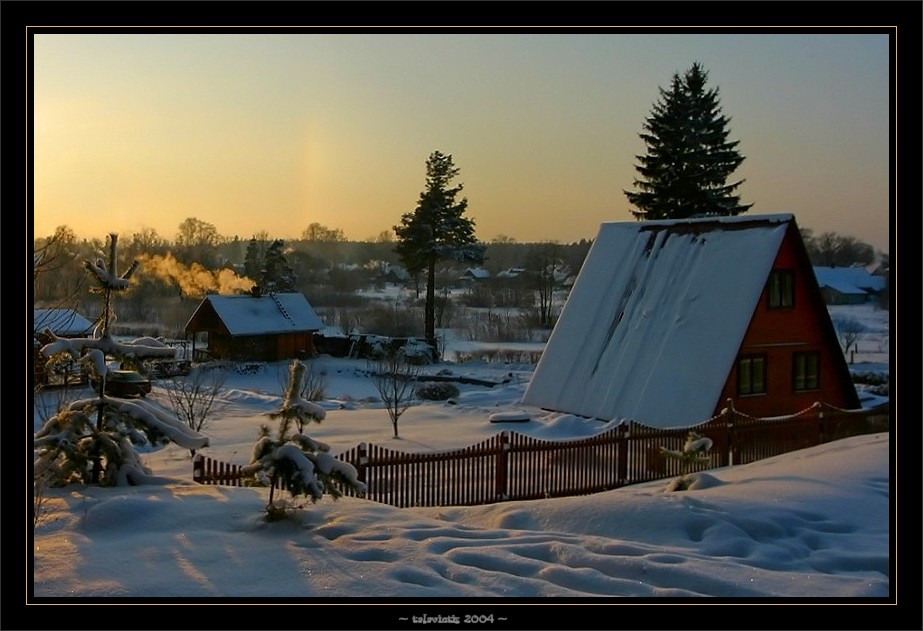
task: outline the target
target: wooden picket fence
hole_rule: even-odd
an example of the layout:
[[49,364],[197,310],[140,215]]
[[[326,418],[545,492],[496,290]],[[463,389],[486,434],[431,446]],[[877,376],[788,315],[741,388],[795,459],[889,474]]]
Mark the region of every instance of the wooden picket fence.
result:
[[[584,495],[707,469],[747,463],[855,435],[889,431],[889,406],[859,410],[842,410],[819,402],[799,413],[785,417],[759,418],[736,412],[731,403],[716,417],[692,427],[659,430],[634,421],[626,421],[606,432],[584,439],[548,442],[515,432],[502,432],[475,445],[445,452],[406,453],[372,444],[362,444],[336,456],[352,464],[367,487],[367,499],[400,507],[423,506],[463,506],[518,500]],[[240,467],[197,454],[194,460],[193,480],[200,483],[239,486],[243,483]],[[684,469],[684,462],[663,456],[662,449],[681,450],[690,430],[714,441],[707,460]]]

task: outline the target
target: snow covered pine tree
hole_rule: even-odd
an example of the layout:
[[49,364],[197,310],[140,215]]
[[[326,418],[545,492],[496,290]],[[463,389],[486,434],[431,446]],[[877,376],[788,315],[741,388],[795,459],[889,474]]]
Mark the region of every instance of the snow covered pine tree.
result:
[[[316,503],[325,493],[335,499],[341,497],[345,487],[363,496],[367,490],[365,484],[358,480],[358,473],[353,466],[330,455],[330,447],[301,433],[306,422],[320,422],[325,418],[324,408],[302,398],[300,394],[306,370],[304,362],[294,360],[290,367],[289,380],[281,409],[267,414],[271,419],[279,419],[278,430],[274,438],[268,426],[261,426],[259,440],[254,444],[250,464],[241,469],[241,473],[259,484],[271,487],[266,508],[267,516],[270,521],[282,519],[290,509],[300,508],[291,501],[274,499],[276,485],[286,489],[293,498],[304,496]],[[297,423],[298,431],[293,433],[293,423]]]
[[41,348],[42,355],[48,358],[47,367],[65,357],[86,365],[98,384],[98,397],[75,400],[48,419],[34,436],[35,463],[34,474],[57,486],[77,482],[110,485],[142,484],[156,481],[135,450],[136,445],[154,446],[174,442],[187,449],[199,449],[208,445],[208,438],[192,430],[154,404],[143,400],[134,401],[107,395],[105,385],[108,372],[107,356],[123,361],[139,362],[145,358],[175,357],[175,350],[151,338],[142,338],[129,342],[118,341],[110,334],[110,326],[116,319],[112,301],[113,294],[128,289],[130,278],[139,265],[136,260],[122,276],[117,273],[117,234],[111,233],[108,266],[101,258],[94,262],[86,261],[85,265],[96,286],[90,290],[104,295],[104,308],[93,338],[60,338],[46,328],[43,336],[51,341]]

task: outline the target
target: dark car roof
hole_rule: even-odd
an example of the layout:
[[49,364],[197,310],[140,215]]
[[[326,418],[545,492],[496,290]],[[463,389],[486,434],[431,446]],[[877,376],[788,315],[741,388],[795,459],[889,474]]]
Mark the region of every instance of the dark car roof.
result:
[[146,381],[147,379],[142,375],[136,371],[130,370],[110,370],[107,374],[108,377],[126,381]]

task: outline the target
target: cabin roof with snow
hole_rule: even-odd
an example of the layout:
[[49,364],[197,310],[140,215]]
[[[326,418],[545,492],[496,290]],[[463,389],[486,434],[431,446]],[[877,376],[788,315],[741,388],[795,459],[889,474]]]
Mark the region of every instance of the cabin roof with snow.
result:
[[54,308],[56,309],[33,309],[33,328],[36,333],[48,328],[55,334],[62,337],[76,337],[88,335],[93,331],[94,323],[72,309]]
[[320,330],[325,326],[301,292],[266,294],[260,296],[246,295],[207,295],[192,316],[186,326],[187,331],[194,330],[196,321],[201,317],[200,312],[211,310],[221,321],[231,336],[261,335]]
[[795,222],[792,214],[766,215],[638,222],[603,222],[524,395],[524,404],[605,420],[632,419],[657,427],[685,426],[708,419],[715,410],[787,232]]
[[464,278],[468,278],[476,280],[484,280],[490,278],[491,274],[487,269],[479,267],[473,268],[467,268],[463,275]]
[[864,268],[856,267],[824,267],[818,266],[813,268],[820,288],[829,287],[843,294],[861,294],[878,293],[886,288],[886,279],[881,276],[874,275]]
[[528,271],[524,268],[518,267],[512,267],[498,272],[497,277],[510,278],[517,278]]

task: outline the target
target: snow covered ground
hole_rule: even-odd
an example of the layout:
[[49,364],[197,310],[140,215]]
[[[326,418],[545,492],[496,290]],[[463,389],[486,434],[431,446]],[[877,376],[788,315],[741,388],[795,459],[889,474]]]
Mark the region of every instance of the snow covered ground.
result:
[[[667,493],[667,479],[588,496],[464,507],[397,508],[355,498],[323,499],[289,519],[267,524],[263,517],[268,490],[193,484],[190,452],[173,445],[143,455],[153,474],[170,478],[165,484],[123,488],[73,487],[48,491],[44,515],[34,530],[30,574],[35,604],[141,604],[154,597],[159,604],[296,602],[337,606],[313,610],[281,609],[260,624],[244,623],[228,610],[210,609],[204,628],[419,628],[425,615],[485,615],[480,628],[651,628],[648,623],[596,626],[572,611],[506,605],[583,604],[725,602],[748,604],[821,601],[888,603],[893,591],[892,445],[888,433],[856,437],[741,466],[703,472],[694,490]],[[365,441],[404,451],[440,450],[470,445],[504,429],[547,439],[581,438],[606,430],[608,424],[521,406],[520,401],[534,366],[480,361],[427,367],[504,383],[493,388],[462,384],[455,402],[420,402],[399,419],[400,438],[392,438],[392,426],[362,361],[321,356],[310,363],[324,380],[326,418],[305,431],[340,452]],[[280,362],[228,373],[220,398],[220,408],[203,431],[211,440],[206,456],[245,465],[259,428],[281,401],[288,364]],[[844,306],[869,325],[852,369],[888,373],[887,311]],[[526,412],[532,420],[514,424],[490,423],[488,417],[495,412]],[[59,622],[71,607],[34,610],[62,628],[84,628]],[[167,628],[172,609],[154,608],[147,628]],[[94,628],[133,628],[114,611],[112,625],[94,622]],[[165,393],[156,383],[150,399],[167,405]],[[739,618],[735,627],[712,621],[708,628],[745,628]],[[668,628],[699,628],[674,620]],[[862,613],[853,609],[850,620],[862,620]],[[831,621],[839,615],[835,608],[825,612]]]

